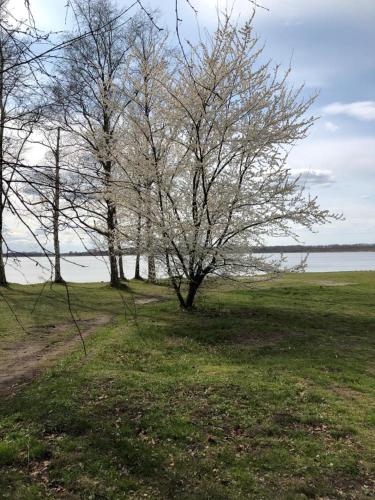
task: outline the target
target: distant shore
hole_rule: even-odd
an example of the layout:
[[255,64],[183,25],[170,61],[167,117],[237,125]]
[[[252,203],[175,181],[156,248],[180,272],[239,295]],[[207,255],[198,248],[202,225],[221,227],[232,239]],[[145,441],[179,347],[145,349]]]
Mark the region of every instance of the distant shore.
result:
[[[330,245],[284,245],[257,247],[251,251],[254,253],[309,253],[332,252],[375,252],[375,244],[352,244],[348,245],[340,244],[334,244]],[[66,257],[93,256],[106,256],[109,254],[105,251],[93,250],[92,251],[78,252],[65,252],[60,255]],[[9,252],[6,256],[11,258],[24,257],[34,257],[53,256],[53,253],[44,254],[40,252]],[[131,248],[124,248],[122,252],[123,255],[135,255],[136,253],[135,249],[130,247]]]

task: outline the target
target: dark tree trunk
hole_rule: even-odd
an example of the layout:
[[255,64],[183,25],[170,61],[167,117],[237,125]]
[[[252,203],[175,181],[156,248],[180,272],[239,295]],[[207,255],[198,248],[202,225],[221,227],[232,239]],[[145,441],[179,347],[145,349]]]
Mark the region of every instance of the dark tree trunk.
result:
[[119,222],[118,224],[118,220],[116,217],[116,230],[117,236],[116,240],[117,242],[118,264],[119,278],[122,282],[127,281],[124,271],[123,254],[120,238],[118,232]]
[[195,297],[198,290],[199,286],[196,282],[190,282],[189,284],[188,293],[185,302],[185,307],[188,311],[189,310],[193,309]]
[[148,255],[148,281],[151,283],[156,283],[156,273],[155,258],[153,254],[154,253],[152,253]]
[[190,278],[188,288],[188,292],[185,301],[184,309],[188,310],[192,310],[194,307],[194,303],[198,290],[202,283],[204,279],[205,275],[203,274],[199,274],[196,276],[193,277],[195,278]]
[[57,141],[55,153],[55,181],[54,190],[53,213],[53,225],[54,247],[55,260],[54,271],[54,283],[65,283],[61,275],[61,257],[60,252],[59,229],[60,205],[60,140],[61,130],[58,126],[57,133]]
[[178,287],[174,281],[173,282],[172,281],[175,291],[180,304],[181,309],[186,309],[186,303],[184,299],[179,286]]
[[[116,206],[111,198],[106,198],[105,200],[107,208],[107,238],[110,272],[110,286],[116,288],[120,286],[120,281],[118,272],[117,249],[117,219]],[[105,188],[110,191],[112,184],[112,161],[108,160],[103,163],[103,166],[105,174]],[[110,129],[110,121],[107,108],[104,117],[104,121],[103,130],[106,135],[106,148],[110,153],[111,149],[110,136],[111,136]]]
[[170,258],[170,256],[168,250],[165,253],[165,260],[167,268],[168,275],[170,279],[180,304],[181,309],[185,309],[185,301],[182,295],[181,290],[181,280],[174,277],[171,269]]
[[0,251],[0,287],[6,287],[7,285],[6,275],[5,270],[5,266],[2,251]]
[[141,215],[138,214],[137,226],[136,247],[136,255],[135,268],[135,272],[134,279],[137,280],[142,280],[142,278],[140,272],[140,268],[141,246],[141,238],[142,220]]
[[109,237],[108,244],[109,261],[110,269],[110,286],[113,287],[119,287],[120,283],[118,272],[117,260],[116,255],[115,247],[113,243]]
[[111,200],[107,200],[107,214],[108,244],[108,248],[110,271],[110,286],[115,287],[119,287],[120,283],[118,272],[117,258],[116,239],[116,210],[115,206]]
[[143,278],[141,277],[140,270],[140,254],[138,251],[136,255],[135,268],[135,272],[134,279],[137,280],[142,280]]

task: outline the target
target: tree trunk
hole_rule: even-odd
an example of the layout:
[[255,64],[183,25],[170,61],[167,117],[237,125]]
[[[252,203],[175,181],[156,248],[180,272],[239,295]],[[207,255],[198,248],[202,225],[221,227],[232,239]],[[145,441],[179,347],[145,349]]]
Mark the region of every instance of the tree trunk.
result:
[[178,299],[180,304],[181,309],[186,309],[186,303],[180,290],[180,288],[173,279],[172,282],[172,283],[176,293]]
[[126,278],[124,272],[123,258],[122,249],[120,244],[118,244],[118,258],[119,276],[120,280],[125,281],[126,281]]
[[188,311],[189,310],[193,309],[194,301],[198,289],[198,285],[194,282],[192,282],[189,284],[188,293],[185,302],[185,307]]
[[3,193],[3,173],[4,159],[3,155],[4,149],[4,132],[5,120],[4,97],[4,82],[3,78],[4,62],[2,49],[0,49],[0,287],[6,287],[7,283],[5,269],[5,265],[3,255],[3,247],[4,237],[3,233],[4,229],[4,215],[5,199]]
[[118,272],[117,258],[116,253],[115,247],[110,237],[108,240],[108,252],[109,256],[110,274],[110,286],[113,287],[119,287],[120,283]]
[[155,258],[153,254],[154,253],[152,253],[148,255],[148,281],[151,283],[156,283],[156,273]]
[[199,275],[189,280],[188,292],[185,300],[185,304],[184,308],[187,310],[192,310],[194,306],[194,303],[196,296],[198,290],[203,281],[204,277],[203,275]]
[[137,250],[135,265],[135,274],[134,279],[137,280],[141,280],[143,279],[140,274],[140,254]]
[[[2,159],[2,155],[0,152],[0,287],[7,287],[7,282],[5,269],[5,265],[3,255],[3,224],[4,212],[3,189],[2,168],[3,164]],[[0,130],[0,137],[2,133]],[[0,138],[1,143],[1,137]]]
[[137,280],[142,280],[142,278],[140,272],[140,268],[141,246],[141,229],[142,219],[140,214],[138,214],[137,226],[136,247],[136,255],[135,268],[135,272],[134,279]]
[[151,283],[156,283],[156,270],[155,266],[154,243],[154,239],[152,223],[151,218],[152,215],[151,210],[151,185],[148,187],[147,206],[146,234],[147,240],[148,268],[148,275],[147,280]]
[[120,283],[118,272],[117,258],[116,239],[116,210],[115,206],[111,200],[107,200],[107,221],[108,237],[107,236],[108,243],[108,248],[110,271],[110,287],[119,287]]
[[6,287],[7,285],[6,275],[5,271],[5,267],[2,250],[0,252],[0,287]]
[[58,126],[57,133],[57,141],[55,155],[55,181],[54,190],[53,213],[53,225],[54,247],[55,260],[54,269],[54,283],[63,283],[64,281],[61,275],[61,257],[60,253],[59,230],[60,204],[60,140],[61,130]]

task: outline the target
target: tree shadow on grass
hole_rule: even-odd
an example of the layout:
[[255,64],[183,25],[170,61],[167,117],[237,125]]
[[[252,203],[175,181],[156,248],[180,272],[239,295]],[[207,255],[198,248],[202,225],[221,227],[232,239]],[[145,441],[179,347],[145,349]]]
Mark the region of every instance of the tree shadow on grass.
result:
[[[156,498],[175,498],[176,491],[181,491],[179,498],[189,498],[189,487],[184,491],[183,485],[186,481],[189,468],[196,474],[197,466],[187,453],[187,434],[183,431],[169,428],[162,423],[159,434],[154,432],[163,411],[163,419],[167,421],[166,409],[159,406],[156,396],[149,395],[148,400],[143,393],[129,391],[124,402],[124,387],[120,388],[121,398],[106,400],[98,395],[91,401],[87,393],[77,394],[77,381],[67,381],[64,375],[55,374],[55,384],[40,384],[37,390],[32,390],[19,394],[5,405],[0,403],[1,418],[13,420],[15,429],[27,429],[27,437],[14,448],[14,453],[7,457],[6,463],[1,463],[0,449],[0,469],[3,465],[3,473],[0,483],[3,493],[14,487],[12,470],[16,467],[27,484],[31,480],[42,485],[51,494],[60,491],[73,495],[95,495],[91,498],[114,498],[127,492],[142,491],[154,492]],[[35,442],[39,442],[45,451],[38,456],[26,457],[30,434]],[[201,491],[204,496],[216,485],[207,478]],[[196,478],[198,495],[200,491],[199,482],[208,470],[202,462],[202,469]],[[40,464],[47,464],[43,474],[36,473]],[[177,458],[181,451],[185,454],[182,459]],[[193,428],[190,424],[188,433],[193,433]],[[106,496],[110,490],[112,496]]]
[[[172,315],[166,306],[162,312],[163,323],[158,326],[158,335],[171,339],[175,339],[177,356],[182,351],[181,342],[194,342],[198,350],[202,347],[210,347],[218,358],[232,363],[245,364],[252,363],[257,359],[261,360],[265,358],[282,368],[294,363],[302,366],[306,363],[312,366],[316,365],[320,369],[325,366],[332,371],[342,371],[347,367],[361,374],[371,362],[375,347],[375,320],[370,316],[357,316],[334,312],[323,312],[300,308],[285,308],[281,303],[280,307],[271,306],[237,307],[232,308],[228,306],[224,309],[207,308],[203,310],[197,310],[193,314],[179,313]],[[153,338],[154,332],[152,328],[143,332],[143,337]],[[153,315],[144,310],[141,316],[152,322]]]
[[[198,310],[191,314],[183,313],[178,313],[171,316],[166,309],[163,318],[165,325],[165,334],[190,338],[202,344],[223,344],[235,342],[236,332],[241,333],[240,342],[247,337],[250,343],[253,335],[255,340],[263,333],[266,338],[268,333],[277,332],[277,338],[292,336],[297,338],[303,336],[309,339],[313,336],[322,336],[326,338],[356,343],[360,339],[370,342],[373,337],[370,333],[375,326],[375,320],[371,317],[365,317],[351,316],[334,312],[325,312],[285,308],[281,304],[280,308],[255,306],[250,308],[227,308],[223,310],[217,310],[208,308],[204,310]],[[142,316],[147,317],[146,311]],[[245,328],[248,334],[242,331]]]

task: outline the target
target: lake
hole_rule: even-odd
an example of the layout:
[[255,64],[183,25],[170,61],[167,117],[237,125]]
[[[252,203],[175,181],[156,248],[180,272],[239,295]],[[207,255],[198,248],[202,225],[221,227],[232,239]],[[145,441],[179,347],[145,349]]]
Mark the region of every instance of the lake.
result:
[[[356,271],[365,270],[375,270],[375,252],[322,252],[320,253],[311,253],[308,258],[306,272],[312,272]],[[108,281],[108,263],[105,257],[82,256],[84,257],[68,257],[62,261],[62,275],[68,282],[93,282]],[[50,278],[50,268],[47,258],[39,257],[32,260],[22,257],[17,260],[9,259],[6,268],[8,281],[23,284],[28,284],[46,281]],[[135,256],[124,256],[124,263],[125,274],[127,278],[132,278],[134,274]],[[292,253],[285,253],[288,265],[292,266],[299,263],[304,254]],[[146,277],[146,259],[141,259],[141,274]],[[279,256],[276,254],[267,254],[270,258]]]

